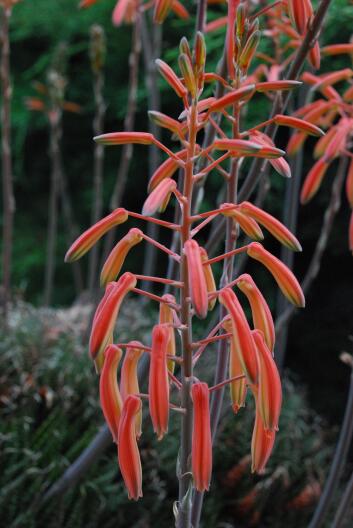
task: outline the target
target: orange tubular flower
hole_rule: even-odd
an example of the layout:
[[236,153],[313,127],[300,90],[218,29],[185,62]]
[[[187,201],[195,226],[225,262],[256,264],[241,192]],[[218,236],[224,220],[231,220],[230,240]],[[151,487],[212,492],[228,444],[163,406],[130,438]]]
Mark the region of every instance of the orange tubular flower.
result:
[[121,349],[115,345],[109,345],[104,352],[104,362],[100,378],[100,402],[103,413],[108,426],[112,434],[114,443],[118,443],[118,431],[122,408],[122,398],[120,394],[117,379],[117,372],[122,353]]
[[136,417],[141,410],[142,404],[140,398],[134,395],[129,395],[126,399],[123,406],[119,429],[118,442],[118,462],[128,493],[129,499],[138,500],[142,495],[142,473],[141,462],[135,434],[135,425]]
[[141,132],[114,132],[110,133],[104,134],[94,137],[95,142],[109,146],[128,144],[132,143],[146,145],[150,145],[154,143],[154,137],[151,133]]
[[171,194],[176,188],[177,186],[175,181],[169,178],[166,178],[159,183],[154,189],[148,197],[145,202],[142,210],[142,214],[147,216],[151,216],[158,211],[163,212],[166,208],[168,204]]
[[119,274],[127,255],[131,248],[138,244],[142,239],[142,232],[136,228],[132,228],[115,246],[109,255],[102,269],[100,279],[101,286],[106,286],[107,283],[116,279]]
[[159,24],[163,23],[163,22],[167,16],[172,6],[172,0],[156,0],[155,4],[154,15],[154,22]]
[[[162,181],[167,178],[171,178],[178,168],[179,166],[178,162],[173,158],[169,158],[164,162],[162,163],[154,173],[151,178],[148,185],[148,191],[149,193],[154,190],[157,186]],[[184,161],[187,155],[187,150],[185,149],[175,154],[180,158],[180,159]]]
[[[291,177],[291,170],[289,165],[283,157],[280,157],[276,159],[270,159],[269,162],[278,173],[282,176],[287,178]],[[270,137],[263,133],[258,131],[253,131],[250,135],[250,140],[254,141],[265,146],[269,146],[273,147],[275,146],[273,142]]]
[[[138,395],[140,391],[137,372],[138,362],[143,353],[139,346],[142,345],[139,341],[132,341],[128,343],[121,370],[120,391],[124,402],[130,394]],[[136,435],[139,440],[141,435],[142,415],[142,410],[141,408],[136,417]]]
[[126,271],[117,282],[108,284],[106,288],[106,292],[98,306],[96,312],[93,322],[89,344],[89,351],[92,359],[99,360],[99,356],[109,342],[111,338],[120,307],[123,300],[127,293],[133,289],[136,285],[136,277],[132,274]]
[[245,140],[239,139],[217,139],[213,145],[214,149],[221,150],[225,150],[234,151],[240,156],[244,156],[249,155],[251,156],[258,152],[262,149],[262,145],[259,144],[252,141]]
[[273,352],[275,341],[275,330],[272,315],[267,303],[262,294],[249,274],[242,274],[237,281],[237,286],[246,296],[250,304],[254,326],[257,329],[262,331],[268,348],[272,352]]
[[[203,266],[203,270],[205,278],[208,295],[215,293],[217,289],[215,281],[212,270],[212,266],[210,264],[206,264],[209,258],[206,250],[202,247],[200,247],[200,251],[201,259]],[[216,296],[209,298],[208,303],[208,309],[209,311],[213,310],[217,300]]]
[[274,116],[273,120],[275,124],[289,127],[294,128],[303,132],[310,135],[317,136],[323,136],[325,132],[315,125],[305,120],[300,119],[295,117],[278,114]]
[[256,414],[251,446],[252,462],[252,471],[260,474],[264,472],[265,467],[273,449],[275,438],[275,431],[265,431],[259,412],[256,409]]
[[[245,405],[246,394],[247,390],[246,380],[245,377],[240,379],[232,381],[229,385],[230,389],[230,395],[232,406],[234,413],[237,413],[241,407]],[[230,341],[229,372],[229,378],[244,375],[244,373],[239,356],[237,349],[237,344],[236,340],[233,335]],[[227,332],[232,332],[232,324],[230,320],[224,322],[223,326]]]
[[[167,324],[172,325],[174,321],[173,315],[175,311],[166,303],[160,303],[159,318],[159,324]],[[167,326],[169,333],[169,339],[167,347],[167,355],[175,357],[176,353],[175,332],[173,326]],[[176,300],[174,296],[170,294],[165,294],[162,298],[169,302],[176,304]],[[175,366],[175,362],[172,360],[168,360],[167,365],[168,370],[172,373],[174,373]]]
[[163,438],[164,434],[168,431],[169,411],[169,385],[167,363],[167,358],[168,344],[170,337],[170,333],[168,327],[161,325],[155,325],[152,334],[152,344],[149,375],[149,408],[154,430],[159,440]]
[[229,288],[224,288],[219,295],[219,300],[225,307],[231,317],[232,325],[232,333],[237,344],[237,348],[242,368],[248,379],[251,384],[257,384],[258,372],[257,355],[255,346],[248,323],[242,308],[234,292]]
[[256,240],[263,240],[264,237],[261,229],[257,222],[253,219],[248,217],[242,213],[239,209],[235,208],[231,209],[226,208],[235,204],[225,203],[220,206],[220,209],[224,208],[224,212],[221,213],[225,216],[233,218],[234,222],[238,223],[240,227],[251,239]]
[[259,411],[265,431],[278,431],[278,424],[282,401],[282,391],[280,378],[276,364],[269,349],[267,348],[262,331],[254,330],[252,333],[258,354],[259,376],[257,402],[258,411]]
[[199,244],[194,240],[187,240],[184,246],[184,251],[186,258],[188,271],[189,285],[191,300],[197,316],[203,319],[207,316],[208,308],[208,293],[206,280],[204,272]]
[[118,208],[88,229],[71,245],[65,256],[65,262],[72,262],[77,260],[82,257],[85,253],[89,251],[94,244],[108,231],[112,228],[122,223],[126,222],[128,218],[128,214],[126,210],[122,208]]
[[316,193],[320,187],[321,183],[329,165],[323,157],[315,163],[309,172],[306,177],[301,191],[300,200],[302,204],[308,203]]
[[179,97],[183,98],[187,95],[187,91],[185,87],[179,79],[171,67],[163,61],[158,58],[155,62],[160,73],[166,81],[174,90]]
[[203,492],[209,489],[212,471],[212,443],[210,422],[209,401],[209,392],[208,385],[202,382],[198,382],[193,385],[191,390],[194,408],[193,432],[192,441],[192,469],[195,488],[198,492]]
[[302,247],[296,237],[277,219],[268,213],[249,202],[244,202],[240,204],[239,210],[245,215],[255,220],[263,226],[278,240],[285,246],[294,251],[302,251]]
[[208,113],[219,111],[221,111],[228,106],[232,105],[236,102],[248,97],[254,93],[255,89],[255,84],[249,84],[231,92],[220,98],[215,100],[210,106],[208,110]]
[[305,307],[305,298],[302,290],[297,280],[291,270],[278,259],[264,248],[260,243],[252,242],[248,247],[247,254],[252,258],[262,263],[270,272],[273,276],[282,292],[288,299],[293,304],[298,307]]

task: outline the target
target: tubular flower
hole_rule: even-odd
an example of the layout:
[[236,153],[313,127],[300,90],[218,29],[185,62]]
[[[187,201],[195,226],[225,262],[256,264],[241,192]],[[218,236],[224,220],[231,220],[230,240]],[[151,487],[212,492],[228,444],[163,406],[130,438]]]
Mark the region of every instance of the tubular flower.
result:
[[281,125],[294,128],[303,132],[310,135],[318,136],[322,136],[325,134],[323,130],[308,121],[300,119],[296,117],[289,116],[278,114],[274,116],[273,120],[277,125]]
[[254,93],[255,89],[255,84],[250,84],[242,87],[229,93],[222,97],[217,99],[209,106],[208,113],[220,111],[236,102],[248,97]]
[[105,286],[109,282],[113,281],[118,276],[123,265],[126,257],[131,248],[138,244],[142,239],[142,232],[136,228],[132,228],[115,246],[109,255],[102,269],[100,280],[101,286]]
[[[281,157],[274,159],[270,159],[269,162],[276,171],[282,176],[287,178],[291,177],[291,170],[289,165],[283,157]],[[263,133],[258,131],[253,131],[250,135],[250,140],[254,141],[265,146],[269,146],[273,147],[275,146],[273,142],[270,137]],[[272,83],[267,83],[270,84]]]
[[217,139],[213,145],[214,149],[221,150],[225,150],[234,151],[237,155],[241,156],[245,156],[247,155],[252,156],[258,152],[262,149],[262,145],[259,144],[252,141],[240,139]]
[[263,240],[264,236],[262,231],[256,220],[253,219],[243,214],[239,209],[234,207],[231,209],[228,207],[236,204],[225,203],[220,206],[222,210],[224,207],[224,212],[221,213],[225,216],[233,218],[234,222],[238,223],[240,227],[245,233],[249,237],[254,240]]
[[108,284],[104,295],[96,310],[95,316],[93,321],[89,345],[89,351],[92,359],[99,360],[99,356],[109,342],[112,336],[114,327],[122,301],[128,292],[132,290],[136,285],[136,277],[132,274],[126,271],[117,282]]
[[208,294],[207,285],[202,262],[200,247],[195,240],[187,240],[184,246],[184,251],[186,258],[188,271],[189,285],[191,300],[197,316],[203,319],[207,316],[208,306]]
[[187,91],[185,87],[179,79],[171,67],[163,61],[157,58],[156,64],[159,71],[162,76],[166,81],[174,90],[181,99],[187,95]]
[[103,413],[108,426],[112,434],[114,443],[118,443],[118,431],[122,408],[122,398],[120,394],[117,379],[117,372],[122,353],[121,349],[115,345],[109,345],[104,352],[104,362],[100,378],[100,402]]
[[141,462],[135,434],[135,425],[136,417],[141,410],[142,404],[140,398],[134,395],[129,395],[124,402],[120,422],[118,440],[118,462],[128,493],[129,499],[138,500],[142,495],[142,473]]
[[271,312],[265,299],[252,278],[249,274],[244,274],[238,277],[237,284],[238,288],[245,294],[250,304],[254,326],[257,329],[262,331],[268,348],[272,352],[273,352],[275,340],[275,330]]
[[[169,338],[167,348],[167,356],[175,356],[176,354],[175,332],[173,327],[171,326],[174,322],[174,310],[165,302],[160,303],[159,318],[159,324],[169,324],[170,326],[166,326],[169,331]],[[174,296],[170,294],[165,294],[162,298],[169,302],[176,304],[176,300]],[[172,360],[167,360],[167,366],[168,370],[172,373],[174,373],[175,366],[175,362]]]
[[192,470],[195,488],[198,492],[203,492],[209,489],[212,471],[212,445],[210,421],[209,402],[209,393],[208,384],[201,382],[193,384],[191,391],[193,402],[194,412],[192,446]]
[[172,0],[156,0],[155,4],[154,15],[154,22],[159,24],[163,23],[163,22],[167,16],[172,6]]
[[282,401],[282,391],[280,378],[276,364],[269,349],[267,347],[262,332],[256,329],[252,332],[258,355],[259,375],[258,388],[257,405],[265,431],[278,431],[278,424]]
[[270,272],[273,276],[282,292],[288,299],[293,304],[298,307],[305,307],[305,300],[303,292],[297,280],[291,270],[277,258],[269,252],[260,244],[256,242],[254,242],[248,245],[247,253],[250,257],[262,263]]
[[114,132],[110,133],[104,134],[94,137],[95,142],[109,146],[128,144],[132,143],[146,145],[150,145],[154,143],[154,137],[151,133],[141,132]]
[[237,344],[237,348],[242,368],[250,383],[255,384],[257,383],[258,372],[257,357],[256,350],[248,323],[242,308],[234,292],[229,288],[224,288],[219,295],[219,300],[225,307],[231,317],[232,327],[232,333]]
[[166,178],[161,181],[154,189],[148,197],[145,202],[142,210],[142,214],[147,216],[151,216],[158,211],[163,212],[166,208],[168,204],[171,194],[176,188],[176,182],[170,178]]
[[300,198],[301,203],[304,204],[310,201],[313,196],[314,196],[320,187],[324,176],[328,168],[329,164],[323,157],[316,162],[307,175],[302,188]]
[[[171,178],[178,168],[179,166],[178,162],[173,158],[169,158],[162,163],[154,173],[151,178],[148,185],[148,192],[153,191],[163,180],[167,178]],[[185,149],[175,154],[180,158],[183,162],[186,159],[187,153],[186,149]]]
[[[128,344],[122,366],[121,370],[120,387],[121,396],[124,402],[130,394],[137,395],[140,393],[137,371],[138,363],[143,353],[139,346],[142,345],[139,341],[131,341]],[[142,409],[139,410],[136,416],[136,435],[139,440],[141,435],[142,415]]]
[[257,409],[256,413],[255,422],[253,431],[251,447],[252,463],[252,471],[260,474],[264,472],[265,467],[273,449],[275,438],[275,431],[265,431],[261,418],[260,414]]
[[346,193],[347,199],[351,208],[353,208],[353,158],[350,163],[350,164],[346,181]]
[[128,218],[128,214],[126,210],[122,208],[118,208],[88,229],[76,239],[67,252],[65,256],[65,262],[72,262],[77,260],[90,250],[95,243],[108,231],[112,228],[122,223],[126,222]]
[[295,236],[277,219],[268,213],[249,202],[242,202],[239,207],[241,213],[255,220],[264,227],[278,240],[285,246],[294,251],[301,251],[302,249],[301,245]]
[[[237,413],[241,407],[245,405],[246,394],[247,390],[246,381],[245,377],[240,379],[232,381],[229,385],[230,389],[230,395],[232,406],[234,413]],[[243,370],[240,359],[237,349],[237,344],[236,340],[233,335],[230,341],[229,372],[229,378],[244,375],[244,371]],[[223,326],[227,332],[232,332],[232,324],[230,320],[224,322]]]
[[158,440],[162,439],[164,435],[168,430],[169,412],[169,385],[167,363],[167,357],[168,344],[170,337],[170,333],[168,327],[161,325],[155,325],[152,334],[152,344],[149,375],[149,408],[154,430],[157,434]]
[[[206,283],[207,290],[208,296],[215,293],[217,289],[215,281],[212,270],[212,266],[210,264],[206,264],[209,258],[206,250],[201,246],[200,249],[201,260],[203,267],[203,271]],[[208,299],[208,311],[212,311],[216,303],[217,299],[216,295],[213,296]]]

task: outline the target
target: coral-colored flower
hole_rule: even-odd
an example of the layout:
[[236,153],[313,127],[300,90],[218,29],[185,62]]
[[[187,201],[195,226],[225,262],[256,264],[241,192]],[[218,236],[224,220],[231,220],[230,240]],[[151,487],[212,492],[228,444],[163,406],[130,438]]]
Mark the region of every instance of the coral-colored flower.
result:
[[141,132],[114,132],[110,133],[104,134],[94,137],[95,142],[109,146],[128,144],[132,143],[146,145],[150,145],[154,143],[154,137],[151,133]]
[[347,199],[351,208],[353,208],[353,158],[350,163],[346,181],[346,193]]
[[247,254],[251,257],[260,262],[271,272],[283,294],[286,296],[291,303],[298,307],[305,307],[305,299],[301,288],[297,280],[291,270],[277,258],[269,252],[259,243],[254,242],[248,245]]
[[262,145],[259,144],[252,141],[245,140],[239,139],[218,139],[213,143],[213,148],[219,150],[228,150],[235,153],[240,156],[244,156],[249,155],[251,156],[258,152],[262,149]]
[[212,471],[212,443],[210,422],[209,401],[209,392],[208,385],[202,382],[198,382],[193,385],[191,389],[194,408],[193,432],[192,441],[192,469],[195,488],[198,492],[203,492],[209,489]]
[[101,285],[104,286],[108,283],[116,279],[119,274],[127,255],[131,248],[138,244],[142,239],[142,232],[136,228],[132,228],[115,246],[109,255],[105,263],[101,272],[100,281]]
[[72,262],[77,260],[83,256],[107,231],[116,226],[128,220],[128,214],[126,210],[122,208],[118,208],[88,229],[76,239],[67,252],[65,256],[65,262]]
[[174,134],[182,138],[181,127],[182,129],[180,122],[174,119],[167,115],[157,111],[149,111],[148,113],[150,120],[158,126],[170,130]]
[[[120,391],[123,402],[131,394],[138,395],[140,391],[139,389],[138,374],[137,369],[139,361],[144,351],[139,347],[143,344],[138,341],[130,341],[128,344],[122,365],[120,381]],[[141,435],[142,413],[142,408],[136,417],[136,435],[138,439]]]
[[[215,293],[217,289],[215,281],[212,270],[212,266],[209,264],[207,262],[209,258],[206,250],[202,247],[200,247],[201,263],[202,261],[204,276],[205,278],[208,295]],[[213,310],[217,300],[217,296],[209,297],[208,304],[208,310]]]
[[323,157],[315,163],[309,172],[306,177],[301,191],[300,200],[302,204],[304,204],[311,200],[311,199],[316,193],[320,187],[321,183],[329,165]]
[[105,348],[112,336],[115,324],[121,304],[126,294],[136,286],[136,277],[132,274],[126,271],[117,282],[108,284],[104,295],[96,310],[95,316],[93,321],[89,345],[89,352],[93,360],[100,360],[99,355]]
[[262,294],[249,274],[242,274],[237,280],[237,286],[246,296],[250,304],[254,326],[255,328],[260,330],[263,332],[266,343],[269,349],[273,352],[275,340],[275,330],[272,315],[267,303]]
[[254,240],[263,240],[264,236],[262,231],[256,220],[253,219],[243,214],[239,209],[234,207],[231,209],[228,207],[235,204],[225,203],[220,205],[220,209],[224,209],[223,215],[229,217],[233,218],[234,222],[238,223],[241,229],[245,232],[247,236]]
[[142,404],[140,398],[134,395],[129,395],[124,402],[120,422],[118,440],[118,459],[119,465],[128,493],[129,499],[138,500],[142,495],[142,473],[141,462],[136,439],[135,428],[136,417],[141,410]]
[[[174,296],[170,294],[164,294],[161,298],[169,302],[161,302],[159,312],[159,324],[166,324],[171,326],[168,327],[169,333],[169,339],[167,347],[167,356],[175,356],[176,354],[175,331],[172,325],[174,322],[174,311],[168,303],[176,304],[176,300]],[[169,359],[167,363],[168,370],[172,373],[174,373],[175,365],[175,361]]]
[[255,220],[268,230],[271,234],[285,246],[294,251],[301,251],[302,249],[300,244],[296,237],[278,220],[270,214],[249,202],[242,202],[239,207],[240,211],[251,218]]
[[[229,385],[231,402],[234,413],[237,413],[241,407],[245,405],[246,394],[247,390],[246,378],[245,377],[232,381]],[[234,335],[233,335],[230,340],[229,370],[229,378],[231,378],[244,375],[244,373],[238,352],[237,342]],[[223,325],[223,326],[227,332],[232,332],[232,323],[230,320],[226,320]]]
[[[171,178],[176,171],[179,167],[178,162],[173,158],[167,158],[167,160],[162,163],[157,169],[152,176],[149,182],[148,187],[148,192],[153,191],[157,186],[162,181],[167,178]],[[183,161],[187,158],[187,150],[185,149],[175,154]]]
[[104,362],[100,378],[100,402],[103,413],[108,426],[112,434],[114,442],[118,443],[118,431],[122,408],[122,399],[117,380],[117,372],[122,353],[121,349],[115,345],[109,345],[104,352]]
[[204,318],[207,316],[208,306],[208,296],[207,285],[203,267],[199,243],[194,240],[188,240],[184,246],[184,252],[186,256],[189,282],[189,287],[191,299],[196,315],[200,318]]
[[163,212],[166,208],[170,199],[171,193],[175,190],[177,186],[175,181],[170,178],[166,178],[161,181],[154,189],[148,197],[145,202],[141,213],[147,216],[151,216],[158,211]]
[[180,98],[184,98],[187,94],[187,90],[173,70],[170,66],[163,61],[157,58],[156,64],[159,71],[168,84],[173,88],[176,93]]
[[250,84],[242,87],[227,94],[220,98],[215,100],[210,106],[208,110],[208,113],[219,111],[221,111],[228,106],[232,105],[234,103],[250,96],[254,93],[255,89],[255,84]]
[[232,332],[237,345],[240,360],[242,368],[250,383],[256,384],[258,375],[257,355],[255,345],[251,333],[250,328],[243,310],[234,292],[229,288],[224,288],[219,295],[219,300],[225,307],[231,318],[232,324]]
[[159,24],[163,22],[167,16],[172,6],[172,0],[156,0],[155,2],[154,17],[154,22]]
[[168,345],[170,337],[170,333],[168,327],[164,325],[155,325],[152,334],[152,342],[149,377],[149,404],[150,414],[154,430],[157,434],[158,440],[162,439],[164,435],[168,430],[169,412],[169,385],[167,363],[167,357]]
[[325,132],[315,125],[305,120],[296,117],[276,114],[273,119],[276,124],[294,128],[303,132],[310,135],[317,136],[323,136]]
[[[270,159],[269,162],[278,173],[282,176],[287,178],[291,177],[291,172],[290,167],[286,160],[282,157],[278,157],[280,158]],[[269,146],[273,147],[275,146],[273,142],[270,137],[263,133],[258,131],[253,131],[250,135],[250,140],[254,141],[265,146]]]
[[252,333],[255,343],[258,355],[259,376],[258,381],[257,407],[260,414],[265,431],[278,431],[278,424],[282,401],[282,391],[280,378],[277,367],[272,355],[265,342],[264,337],[262,332],[255,329]]
[[275,438],[275,431],[265,431],[260,414],[257,409],[256,413],[251,445],[252,465],[252,471],[260,474],[264,472],[265,467],[273,449]]

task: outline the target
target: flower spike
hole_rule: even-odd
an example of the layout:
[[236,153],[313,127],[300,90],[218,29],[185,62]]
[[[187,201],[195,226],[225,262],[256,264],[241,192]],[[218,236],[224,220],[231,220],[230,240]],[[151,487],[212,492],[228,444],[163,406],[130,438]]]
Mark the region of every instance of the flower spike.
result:
[[129,499],[138,500],[142,495],[142,473],[141,462],[135,434],[135,426],[136,416],[141,410],[142,404],[140,398],[134,395],[129,395],[124,402],[122,412],[119,429],[118,442],[118,459],[119,465],[128,493]]
[[194,408],[193,434],[192,439],[192,469],[195,488],[199,492],[203,492],[209,489],[212,471],[212,443],[210,422],[209,399],[209,393],[208,384],[201,382],[193,384],[191,391]]
[[258,354],[259,376],[258,386],[257,405],[265,431],[278,431],[278,424],[282,401],[282,391],[279,373],[275,362],[270,351],[267,347],[262,332],[256,329],[252,333]]
[[115,246],[109,255],[102,269],[100,280],[101,286],[106,286],[106,284],[116,279],[119,274],[127,255],[131,248],[138,244],[142,239],[142,232],[136,228],[132,228]]
[[194,240],[188,240],[184,246],[184,252],[186,257],[187,263],[189,282],[189,286],[191,299],[196,315],[203,320],[207,315],[208,307],[208,296],[207,285],[202,262],[199,244]]
[[152,342],[149,377],[149,408],[154,430],[157,434],[158,440],[162,439],[164,435],[168,430],[169,412],[169,385],[167,363],[167,358],[168,344],[170,337],[169,327],[163,325],[155,325],[152,334]]
[[[143,344],[138,341],[131,341],[126,348],[126,351],[121,370],[120,389],[122,400],[125,401],[129,395],[133,394],[136,395],[140,393],[137,371],[138,363],[144,351],[139,347]],[[138,440],[141,436],[142,414],[142,409],[136,414],[136,434]]]
[[65,262],[72,262],[77,260],[90,250],[95,243],[108,231],[112,228],[127,221],[128,217],[128,212],[122,208],[118,208],[88,229],[76,239],[67,252],[65,256]]
[[[230,390],[230,395],[232,406],[234,413],[238,412],[240,408],[245,406],[245,402],[247,390],[246,379],[245,377],[233,381],[229,384]],[[229,370],[229,378],[231,378],[243,375],[244,373],[240,360],[237,348],[237,343],[234,334],[230,340]],[[226,320],[223,324],[224,329],[228,332],[232,332],[232,324],[230,320]]]
[[236,285],[246,296],[250,304],[254,326],[257,329],[262,331],[268,348],[273,352],[275,340],[275,330],[272,315],[267,303],[262,294],[249,274],[242,274],[237,280]]
[[109,283],[106,288],[106,291],[102,299],[97,308],[93,322],[89,344],[89,351],[92,359],[99,360],[99,356],[109,342],[112,336],[114,327],[122,301],[128,292],[132,290],[136,285],[136,279],[133,274],[126,272],[120,278],[117,282]]
[[142,210],[142,214],[146,216],[151,216],[158,211],[163,212],[166,208],[168,204],[171,194],[177,187],[176,182],[170,178],[166,178],[161,181],[154,189],[148,197],[145,202]]
[[242,308],[234,292],[229,288],[224,288],[219,295],[219,300],[225,307],[231,317],[232,325],[232,332],[237,343],[237,348],[239,355],[240,362],[249,382],[253,384],[257,384],[258,373],[257,356],[255,346],[248,323]]
[[117,369],[122,355],[122,351],[117,345],[109,345],[104,352],[104,362],[100,378],[100,402],[105,419],[113,437],[113,442],[118,443],[118,431],[122,408],[122,400],[117,381]]
[[255,220],[263,226],[278,240],[285,246],[294,251],[301,251],[302,249],[301,245],[297,239],[281,222],[271,215],[258,207],[249,202],[242,202],[239,207],[240,211],[251,218]]
[[[170,335],[167,347],[167,356],[175,356],[176,354],[175,332],[172,325],[174,321],[174,310],[166,303],[160,303],[159,320],[159,324],[169,324],[169,333]],[[176,304],[176,300],[174,296],[170,294],[165,294],[162,298],[167,301]],[[169,372],[174,373],[175,365],[175,361],[171,360],[168,360],[167,365]]]
[[286,296],[291,303],[298,307],[305,307],[305,300],[303,292],[297,280],[291,270],[277,258],[269,252],[259,243],[254,242],[248,245],[247,254],[251,257],[260,262],[271,272],[283,294]]

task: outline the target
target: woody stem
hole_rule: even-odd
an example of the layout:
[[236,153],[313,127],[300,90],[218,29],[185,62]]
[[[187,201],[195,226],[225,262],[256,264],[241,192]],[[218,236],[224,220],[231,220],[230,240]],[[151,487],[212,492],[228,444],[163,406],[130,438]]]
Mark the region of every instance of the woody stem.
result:
[[193,100],[191,109],[189,127],[189,142],[187,158],[185,166],[183,193],[185,200],[182,208],[181,231],[181,247],[180,280],[185,286],[181,291],[181,310],[180,314],[181,324],[185,327],[182,331],[182,352],[183,358],[182,373],[181,406],[187,411],[182,415],[181,432],[180,465],[178,469],[179,487],[179,510],[176,524],[177,528],[191,528],[191,501],[187,500],[186,494],[191,483],[191,477],[189,465],[190,460],[192,436],[193,409],[190,391],[193,373],[192,350],[192,331],[188,273],[187,262],[183,250],[184,245],[191,237],[191,208],[193,185],[193,178],[194,162],[197,128],[197,101]]

